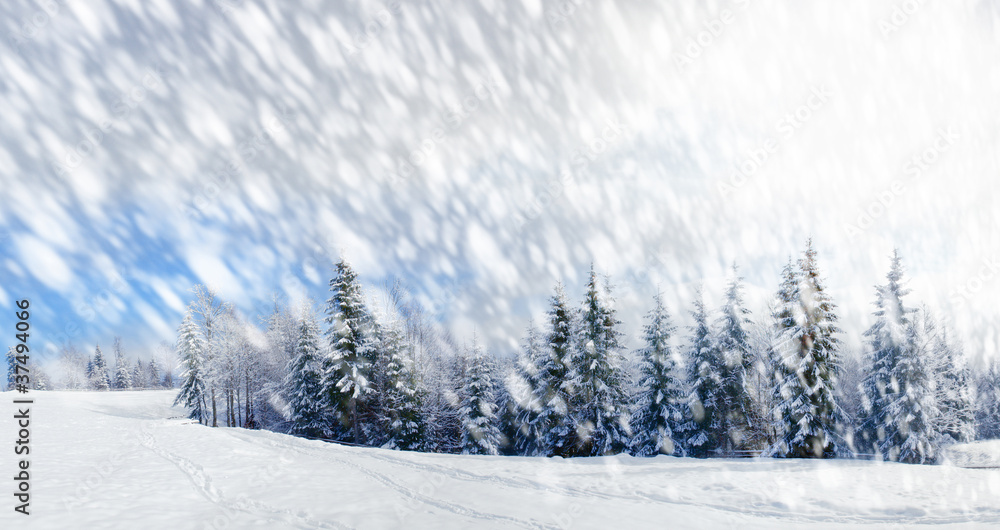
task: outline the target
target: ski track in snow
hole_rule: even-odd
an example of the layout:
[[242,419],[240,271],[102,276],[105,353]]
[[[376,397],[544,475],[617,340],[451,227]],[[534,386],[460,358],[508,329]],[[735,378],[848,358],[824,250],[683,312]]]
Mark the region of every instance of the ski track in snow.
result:
[[278,523],[293,524],[297,527],[341,529],[348,530],[354,528],[335,522],[327,523],[299,513],[294,513],[290,510],[277,509],[260,502],[242,497],[230,500],[225,497],[221,490],[214,486],[211,478],[205,471],[203,467],[185,458],[164,449],[157,444],[154,436],[146,430],[139,434],[141,445],[158,456],[174,464],[190,481],[194,487],[202,496],[228,513],[237,512],[242,512]]
[[[616,494],[590,489],[540,482],[521,477],[501,476],[494,474],[483,474],[441,465],[415,462],[381,453],[376,448],[350,448],[355,455],[429,473],[439,474],[479,484],[490,483],[504,488],[523,492],[526,488],[563,495],[579,500],[598,499],[613,501],[635,501],[642,500],[654,503],[700,508],[738,515],[780,520],[791,523],[828,524],[862,524],[866,523],[901,524],[928,524],[997,523],[1000,519],[1000,510],[947,516],[929,516],[920,508],[902,509],[895,513],[856,515],[840,512],[827,515],[814,515],[777,509],[767,509],[775,503],[769,502],[736,506],[718,503],[695,502],[689,498],[681,499],[635,490],[620,494]],[[268,443],[273,447],[290,448],[302,453],[307,453],[348,465],[384,484],[388,485],[412,498],[427,502],[426,497],[406,489],[382,475],[353,462],[335,459],[318,448],[313,449],[289,442],[280,442],[268,439]],[[249,436],[242,432],[230,430],[226,433],[248,442],[260,439],[255,436]],[[827,504],[821,507],[831,510],[837,510],[838,506]],[[439,501],[431,501],[431,505],[438,506]],[[275,433],[267,433],[274,436],[283,436]],[[450,506],[458,506],[451,503],[444,503]]]
[[[337,459],[332,455],[318,448],[314,450],[297,444],[283,443],[268,439],[264,439],[271,447],[283,449],[291,449],[300,453],[318,456],[324,460],[345,465],[359,471],[365,476],[402,494],[406,497],[436,508],[468,518],[512,524],[525,528],[551,528],[552,526],[541,523],[533,519],[522,519],[509,516],[488,513],[431,497],[395,482],[387,476],[364,466],[344,459]],[[237,430],[227,430],[227,434],[248,442],[259,442],[262,437],[254,436],[248,436]]]
[[[855,525],[882,528],[940,526],[960,528],[1000,528],[1000,474],[996,470],[851,461],[735,460],[612,457],[575,459],[443,455],[393,451],[312,441],[273,432],[199,426],[179,417],[170,392],[45,392],[38,395],[37,442],[37,518],[38,528],[135,528],[134,523],[149,520],[152,528],[326,528],[648,528],[837,528]],[[994,466],[1000,457],[1000,441],[949,447],[951,462]],[[0,528],[7,528],[7,514],[0,514]]]

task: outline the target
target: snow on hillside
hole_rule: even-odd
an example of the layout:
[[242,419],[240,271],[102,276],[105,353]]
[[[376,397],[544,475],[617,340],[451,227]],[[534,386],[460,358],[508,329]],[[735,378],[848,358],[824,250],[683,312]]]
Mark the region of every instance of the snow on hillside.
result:
[[[1000,471],[851,461],[703,460],[664,457],[640,459],[625,456],[571,460],[513,457],[480,457],[408,453],[334,445],[262,431],[202,427],[183,418],[183,410],[171,407],[174,392],[37,392],[32,435],[33,503],[28,528],[546,528],[835,528],[861,523],[880,529],[932,524],[953,528],[983,528],[1000,526]],[[0,526],[25,525],[5,508]],[[9,414],[4,416],[2,433],[14,431]],[[13,473],[11,460],[5,458],[3,474]]]

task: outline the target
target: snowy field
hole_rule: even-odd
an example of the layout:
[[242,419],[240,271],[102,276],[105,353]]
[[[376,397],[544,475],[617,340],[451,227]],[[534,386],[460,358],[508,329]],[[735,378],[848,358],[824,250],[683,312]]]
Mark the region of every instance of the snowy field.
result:
[[[954,528],[1000,527],[1000,469],[965,469],[952,466],[920,466],[852,461],[712,460],[616,457],[566,460],[516,457],[482,457],[405,453],[378,449],[346,447],[261,431],[202,427],[182,418],[183,411],[172,407],[173,391],[107,393],[73,392],[36,392],[32,436],[32,513],[29,526],[21,515],[12,520],[21,528],[483,528],[495,527],[532,528],[837,528],[861,523],[871,528],[898,528],[931,524]],[[979,444],[951,454],[978,458],[977,462],[997,462],[997,444]],[[0,527],[11,529],[12,511],[6,506]],[[2,433],[14,433],[9,414],[4,414]],[[11,459],[5,459],[3,475],[13,474]]]

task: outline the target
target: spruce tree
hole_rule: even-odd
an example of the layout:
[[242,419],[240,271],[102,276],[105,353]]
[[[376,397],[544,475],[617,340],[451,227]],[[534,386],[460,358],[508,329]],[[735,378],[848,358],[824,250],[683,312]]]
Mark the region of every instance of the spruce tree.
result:
[[16,367],[17,366],[16,353],[13,347],[9,347],[6,356],[7,377],[4,390],[11,390],[15,389],[17,372]]
[[978,439],[1000,439],[1000,362],[995,361],[983,371],[979,378],[976,412],[976,434]]
[[688,379],[690,391],[688,399],[688,406],[691,416],[691,424],[683,428],[689,434],[685,443],[689,455],[703,458],[720,449],[723,445],[722,419],[725,403],[722,393],[723,379],[723,359],[712,340],[712,332],[708,323],[708,315],[703,299],[701,289],[698,289],[692,312],[694,324],[690,329],[691,335],[688,353]]
[[796,371],[798,348],[796,331],[802,318],[802,308],[799,299],[800,276],[790,257],[782,272],[782,281],[775,298],[776,304],[772,313],[774,331],[772,343],[769,349],[771,365],[769,374],[773,390],[772,399],[776,408],[772,411],[774,431],[774,446],[765,452],[772,455],[785,456],[790,452],[787,442],[796,422],[793,403],[799,387]]
[[834,400],[840,341],[835,336],[840,330],[835,324],[838,318],[834,311],[836,307],[824,289],[816,259],[816,253],[809,239],[803,258],[798,261],[800,284],[798,290],[800,308],[796,315],[796,325],[787,331],[792,353],[785,361],[790,374],[783,382],[782,396],[787,396],[789,416],[782,445],[788,449],[786,456],[800,458],[833,457],[836,449],[837,423],[838,412]]
[[114,344],[116,368],[114,386],[117,389],[132,389],[132,379],[128,361],[125,357],[122,350],[120,337],[116,337]]
[[517,453],[529,456],[545,454],[546,433],[541,421],[543,408],[542,404],[547,392],[542,369],[548,358],[547,351],[532,321],[528,327],[508,391],[517,406],[517,416],[515,421],[516,433],[514,440],[514,447]]
[[572,452],[577,456],[597,456],[620,453],[628,447],[630,438],[628,397],[626,391],[629,381],[622,367],[619,322],[615,316],[609,286],[601,286],[592,266],[581,321],[581,336],[578,342],[573,361],[574,371],[577,375],[576,394],[570,402],[576,433],[577,445]]
[[417,451],[424,447],[426,435],[426,426],[423,411],[423,399],[426,394],[410,356],[410,346],[405,339],[398,323],[390,322],[381,327],[383,351],[386,358],[385,376],[387,383],[383,398],[383,413],[386,417],[388,440],[383,446],[387,448],[410,451]]
[[146,373],[141,359],[137,359],[136,363],[131,372],[131,378],[134,389],[142,389],[146,388]]
[[[189,417],[205,425],[210,418],[207,406],[206,385],[204,379],[204,361],[206,345],[197,324],[193,318],[192,312],[189,308],[180,327],[177,348],[182,370],[181,377],[182,381],[180,390],[175,400],[174,405],[182,405],[190,409]],[[140,362],[137,367],[142,367]]]
[[321,365],[322,357],[319,347],[319,328],[314,318],[307,312],[300,320],[298,341],[293,357],[289,364],[286,385],[291,415],[291,434],[321,438],[327,436],[327,421],[321,385],[322,373]]
[[671,349],[670,341],[675,329],[671,323],[669,315],[662,301],[662,295],[658,293],[654,297],[654,307],[647,315],[647,322],[644,328],[645,347],[639,351],[641,376],[636,410],[632,417],[633,440],[632,451],[636,456],[654,456],[658,454],[669,454],[684,455],[683,446],[679,442],[680,426],[684,423],[685,409],[683,402],[685,394],[678,376],[678,368]]
[[330,409],[334,415],[335,427],[342,436],[349,434],[354,443],[363,443],[361,418],[366,416],[370,389],[370,371],[375,359],[375,348],[376,332],[374,320],[364,304],[362,289],[353,270],[344,259],[336,264],[336,276],[330,282],[331,295],[326,308],[327,336],[330,348],[323,365],[324,375],[321,384]]
[[496,401],[491,363],[486,357],[481,347],[474,345],[465,379],[462,384],[460,415],[462,422],[462,440],[461,445],[463,454],[492,455],[499,454],[502,438],[496,413]]
[[946,442],[966,443],[975,439],[975,419],[974,394],[972,386],[972,376],[964,355],[959,346],[950,343],[946,327],[942,328],[934,342],[934,351],[931,357],[932,366],[931,373],[939,375],[936,385],[939,415],[935,428],[936,432],[949,438]]
[[174,381],[173,372],[169,364],[165,365],[163,383],[163,388],[174,388]]
[[930,463],[936,458],[939,439],[934,429],[939,413],[936,397],[934,377],[931,373],[930,357],[936,332],[933,323],[925,312],[918,312],[908,328],[907,345],[902,351],[894,370],[892,379],[898,382],[900,391],[887,395],[887,416],[893,419],[894,428],[890,432],[896,440],[897,447],[890,448],[888,455],[891,459],[906,463]]
[[905,390],[904,382],[898,379],[900,361],[909,354],[907,350],[912,348],[911,319],[914,310],[903,305],[903,297],[910,292],[904,285],[904,271],[898,251],[894,251],[886,285],[876,286],[875,321],[865,333],[868,343],[868,374],[864,381],[866,403],[863,417],[862,438],[866,446],[884,458],[895,460],[901,440],[899,432],[900,425],[890,413],[889,405],[895,400],[895,395]]
[[752,410],[746,383],[753,368],[747,329],[750,323],[748,316],[750,312],[745,308],[742,293],[742,279],[738,274],[738,270],[735,263],[732,268],[732,277],[725,293],[725,302],[715,326],[717,333],[715,344],[722,359],[722,382],[721,395],[723,401],[721,423],[722,430],[725,434],[723,440],[725,452],[730,453],[741,448],[751,426],[750,421]]
[[575,426],[572,421],[571,410],[580,382],[573,361],[574,348],[576,343],[574,339],[574,327],[575,321],[573,311],[569,308],[561,283],[550,301],[549,318],[549,328],[545,346],[545,355],[540,366],[538,389],[539,410],[536,422],[538,431],[544,436],[544,441],[540,444],[540,455],[572,457],[578,440]]
[[160,366],[155,357],[151,357],[147,365],[147,374],[145,374],[145,378],[148,382],[148,386],[151,388],[159,388],[161,385],[160,370]]
[[98,344],[95,349],[95,353],[91,363],[91,387],[96,390],[109,390],[111,387],[111,381],[106,362]]

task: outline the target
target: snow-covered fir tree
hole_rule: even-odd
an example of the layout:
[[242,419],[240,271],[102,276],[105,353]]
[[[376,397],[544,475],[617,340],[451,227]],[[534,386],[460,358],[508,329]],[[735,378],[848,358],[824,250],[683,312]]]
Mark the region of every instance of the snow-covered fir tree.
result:
[[782,281],[776,294],[774,310],[772,312],[773,325],[775,330],[773,342],[770,347],[771,361],[771,379],[773,387],[773,402],[776,408],[772,411],[774,430],[774,445],[764,453],[781,456],[787,455],[789,451],[787,441],[796,423],[793,406],[798,376],[796,372],[799,345],[797,341],[796,330],[803,319],[799,293],[801,278],[790,257],[782,272]]
[[374,320],[366,308],[361,286],[354,271],[344,259],[336,264],[336,276],[330,282],[331,297],[328,301],[326,310],[327,336],[330,348],[323,365],[324,375],[321,384],[330,409],[334,415],[335,436],[349,436],[354,443],[363,443],[361,418],[367,415],[371,388],[370,371],[375,359],[376,328]]
[[691,336],[687,353],[688,371],[687,378],[690,391],[688,398],[691,423],[682,428],[689,434],[685,444],[689,455],[704,458],[723,447],[723,438],[727,434],[721,431],[725,404],[722,389],[724,378],[724,361],[712,340],[712,331],[708,322],[708,314],[705,306],[701,289],[698,289],[691,314],[694,319],[694,325],[690,327]]
[[[190,411],[189,417],[198,421],[203,424],[207,424],[210,418],[207,406],[206,385],[204,379],[205,343],[198,325],[195,321],[190,307],[186,313],[178,332],[177,354],[180,360],[181,374],[181,388],[173,404],[186,406]],[[142,367],[140,362],[136,367]]]
[[138,389],[146,388],[146,373],[144,365],[141,359],[137,359],[135,364],[132,369],[131,377],[133,388]]
[[546,435],[540,420],[544,396],[542,368],[548,357],[547,350],[542,343],[542,339],[532,321],[528,327],[513,373],[508,378],[506,384],[508,393],[517,406],[515,423],[516,433],[513,442],[516,453],[527,455],[543,454]]
[[460,415],[462,423],[462,440],[461,445],[463,454],[494,455],[499,454],[502,441],[502,436],[498,423],[496,399],[495,395],[492,364],[481,346],[474,344],[463,383],[462,381]]
[[1000,439],[1000,362],[994,362],[980,373],[976,403],[976,436],[980,439]]
[[392,449],[416,451],[424,447],[426,434],[425,421],[423,413],[423,400],[426,393],[410,355],[409,348],[397,323],[387,323],[383,328],[383,337],[384,353],[387,359],[385,370],[387,384],[382,401],[383,413],[386,417],[388,440],[383,446]]
[[307,309],[300,319],[299,337],[294,357],[289,364],[286,384],[292,434],[313,437],[324,437],[328,435],[327,417],[321,384],[322,374],[322,354],[319,347],[319,327],[314,317]]
[[[776,394],[782,400],[781,409],[783,437],[771,451],[772,454],[801,458],[833,457],[836,450],[838,412],[834,401],[840,342],[836,335],[840,330],[836,326],[835,305],[825,291],[816,260],[816,253],[810,238],[803,256],[798,263],[798,309],[784,308],[778,311],[783,316],[778,325],[784,329],[785,337],[781,340],[784,362],[784,377]],[[783,286],[778,299],[788,297],[787,286]],[[795,325],[783,327],[793,321]]]
[[890,440],[895,440],[895,446],[886,445],[882,447],[887,458],[907,463],[930,463],[936,458],[939,440],[934,429],[939,412],[936,399],[935,378],[931,372],[930,356],[933,352],[936,331],[933,323],[925,312],[919,311],[914,313],[907,330],[906,345],[901,350],[890,379],[898,384],[899,391],[885,394],[886,417],[891,418],[892,426],[889,430]]
[[174,381],[173,370],[169,364],[165,364],[164,367],[163,388],[174,388]]
[[98,344],[95,349],[95,353],[91,361],[90,370],[90,380],[91,388],[98,390],[109,390],[111,387],[111,379],[108,370],[107,363]]
[[5,381],[4,390],[12,390],[15,388],[17,372],[16,367],[17,366],[16,353],[13,347],[9,347],[6,356],[6,369],[7,375]]
[[735,263],[732,267],[732,277],[727,288],[723,306],[715,325],[716,337],[714,341],[715,347],[722,359],[722,388],[721,427],[726,436],[722,439],[724,452],[731,454],[736,450],[742,449],[751,427],[752,406],[747,388],[747,383],[753,368],[747,328],[750,324],[749,310],[745,308],[742,292],[742,281]]
[[148,386],[151,388],[158,388],[162,386],[160,373],[161,369],[159,363],[155,357],[151,357],[146,367],[147,373],[144,378],[148,381]]
[[545,438],[538,445],[538,453],[549,456],[573,456],[578,440],[576,429],[571,414],[576,394],[580,385],[579,375],[573,364],[574,349],[576,345],[574,338],[575,324],[575,314],[568,304],[562,285],[560,283],[550,301],[549,318],[549,327],[544,348],[545,354],[540,365],[536,393],[539,404],[538,416],[536,420],[537,429]]
[[668,312],[663,303],[661,293],[654,295],[654,307],[647,315],[647,322],[644,327],[645,347],[639,351],[641,376],[639,383],[639,392],[636,398],[636,408],[632,416],[632,428],[633,432],[632,453],[638,456],[653,456],[657,454],[670,454],[683,455],[683,445],[679,443],[681,427],[685,422],[685,393],[670,342],[675,329],[671,322]]
[[592,266],[580,322],[581,332],[572,362],[576,382],[574,386],[576,392],[570,401],[572,421],[575,426],[577,446],[573,450],[573,454],[583,456],[597,456],[621,453],[628,447],[631,436],[629,424],[628,387],[630,383],[622,366],[620,321],[617,320],[608,284],[601,285]]
[[875,321],[865,333],[868,343],[868,372],[864,381],[865,397],[865,409],[861,433],[862,446],[885,458],[892,459],[898,452],[899,440],[899,425],[889,413],[889,405],[894,399],[893,395],[903,391],[904,385],[896,377],[900,361],[907,353],[907,349],[912,348],[911,320],[914,309],[904,306],[903,299],[910,291],[904,287],[904,271],[898,251],[894,251],[885,285],[876,286]]
[[115,365],[116,366],[114,384],[114,388],[119,389],[131,389],[133,385],[129,363],[123,352],[120,337],[116,337],[114,341]]
[[931,368],[930,373],[936,376],[937,405],[939,414],[935,422],[935,431],[940,435],[949,437],[943,443],[959,442],[963,443],[975,440],[975,395],[971,371],[960,346],[952,344],[948,336],[947,328],[942,327],[934,339],[933,352],[930,357]]

